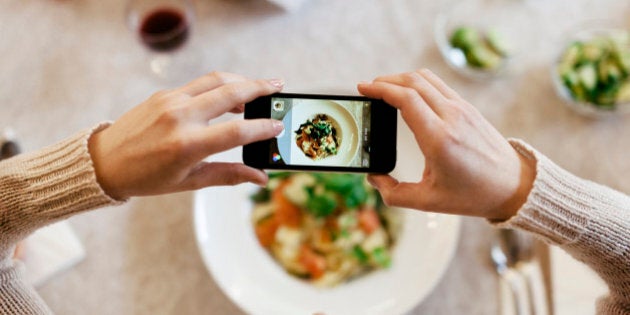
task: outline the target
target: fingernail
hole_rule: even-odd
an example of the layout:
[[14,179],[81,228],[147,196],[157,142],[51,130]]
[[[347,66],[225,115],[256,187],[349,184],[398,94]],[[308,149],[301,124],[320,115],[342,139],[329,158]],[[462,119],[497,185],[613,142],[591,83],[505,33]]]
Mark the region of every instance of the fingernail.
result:
[[371,81],[361,81],[357,84],[362,85],[364,85],[372,83]]
[[252,183],[253,183],[263,188],[267,187],[268,177],[265,173],[262,178],[259,178],[252,181]]
[[284,125],[282,121],[276,120],[272,120],[272,124],[274,129],[278,134],[284,130]]
[[283,87],[285,83],[284,80],[280,79],[268,79],[267,81],[272,85],[278,88],[282,88]]
[[268,182],[264,181],[257,180],[253,182],[254,184],[260,186],[258,187],[265,188],[267,185],[267,183]]

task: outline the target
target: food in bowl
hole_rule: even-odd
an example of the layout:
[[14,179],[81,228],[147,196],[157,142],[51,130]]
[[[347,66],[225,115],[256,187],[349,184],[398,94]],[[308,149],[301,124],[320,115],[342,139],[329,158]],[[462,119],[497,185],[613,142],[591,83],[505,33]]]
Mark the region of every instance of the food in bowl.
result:
[[564,49],[557,63],[556,72],[563,86],[568,92],[572,100],[581,103],[593,104],[597,109],[614,110],[620,104],[630,102],[630,31],[618,30],[599,34],[587,39],[575,40]]
[[336,155],[341,144],[341,139],[338,125],[332,118],[325,114],[317,114],[314,118],[308,119],[305,123],[301,124],[295,132],[296,136],[295,140],[297,145],[306,156],[314,160],[319,160],[327,157]]
[[468,26],[459,26],[450,34],[449,43],[454,50],[450,55],[453,63],[462,66],[468,66],[477,70],[492,71],[496,71],[502,67],[510,54],[510,48],[502,34],[497,29],[491,29],[484,31]]
[[325,173],[271,173],[268,187],[259,190],[251,196],[254,206],[251,219],[256,236],[261,246],[290,274],[320,287],[331,287],[366,274],[373,270],[390,267],[392,251],[401,227],[400,214],[384,205],[378,193],[365,182],[365,175]]

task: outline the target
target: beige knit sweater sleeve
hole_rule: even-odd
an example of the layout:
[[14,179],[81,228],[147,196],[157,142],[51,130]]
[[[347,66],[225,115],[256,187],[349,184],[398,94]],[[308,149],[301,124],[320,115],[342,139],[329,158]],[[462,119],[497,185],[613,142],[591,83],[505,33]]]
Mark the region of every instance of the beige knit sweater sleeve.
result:
[[[495,225],[502,227],[521,229],[536,234],[548,243],[559,246],[575,258],[593,268],[607,284],[610,291],[608,295],[598,300],[597,307],[598,314],[630,314],[630,197],[614,190],[577,177],[564,170],[523,142],[513,139],[509,141],[523,156],[536,161],[536,178],[531,192],[526,202],[514,217],[509,220]],[[572,281],[572,279],[562,279],[558,281]]]
[[37,229],[68,217],[79,212],[107,205],[112,205],[121,203],[107,196],[97,182],[86,142],[92,133],[105,128],[108,124],[102,124],[92,129],[86,130],[56,144],[35,152],[22,154],[10,159],[0,162],[0,314],[47,314],[52,313],[31,286],[25,283],[21,274],[21,265],[13,260],[12,256],[16,243]]

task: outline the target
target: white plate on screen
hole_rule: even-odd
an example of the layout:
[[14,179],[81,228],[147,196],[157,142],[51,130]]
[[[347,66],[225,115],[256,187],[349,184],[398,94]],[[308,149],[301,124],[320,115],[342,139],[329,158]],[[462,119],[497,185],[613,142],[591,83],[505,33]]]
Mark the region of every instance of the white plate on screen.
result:
[[[287,116],[292,116],[291,132],[285,132],[283,137],[290,137],[290,153],[285,151],[288,148],[279,147],[281,156],[291,156],[291,164],[300,165],[348,165],[357,156],[359,137],[359,129],[356,120],[348,110],[338,103],[326,100],[321,100],[301,99],[294,104],[292,109],[287,114]],[[325,114],[332,119],[339,135],[341,139],[337,154],[318,160],[314,160],[306,156],[296,143],[294,131],[299,129],[300,125],[304,123],[308,120],[312,120],[317,114]]]
[[[457,216],[440,215],[402,209],[403,225],[400,237],[393,253],[392,264],[389,269],[375,271],[352,281],[333,288],[317,288],[286,273],[257,242],[251,223],[250,214],[252,206],[248,196],[257,189],[255,185],[245,184],[233,187],[216,187],[200,190],[195,193],[194,208],[194,226],[199,249],[204,262],[215,281],[232,301],[248,314],[259,314],[290,315],[322,312],[328,315],[347,314],[382,314],[393,315],[406,313],[423,300],[439,282],[455,252],[458,243],[460,220]],[[404,180],[412,180],[413,174],[422,174],[422,161],[413,137],[399,121],[399,134],[397,143],[399,150],[408,154],[400,154],[394,175]],[[211,160],[240,161],[241,150],[236,149],[214,156]]]

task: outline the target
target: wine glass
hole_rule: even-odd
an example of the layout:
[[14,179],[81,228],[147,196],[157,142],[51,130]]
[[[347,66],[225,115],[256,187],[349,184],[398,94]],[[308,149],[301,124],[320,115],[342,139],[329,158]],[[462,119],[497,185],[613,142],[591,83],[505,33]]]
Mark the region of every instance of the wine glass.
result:
[[149,60],[150,70],[160,78],[169,78],[175,70],[175,56],[185,45],[191,33],[195,14],[192,0],[128,0],[126,8],[126,15],[128,26],[136,35],[138,39],[147,49],[150,55]]

